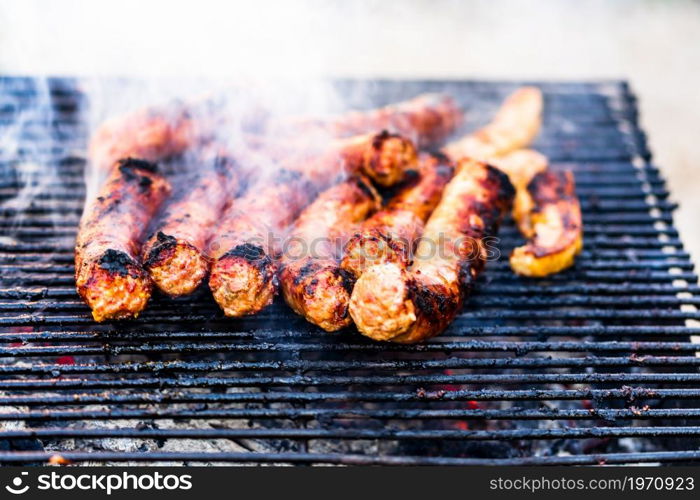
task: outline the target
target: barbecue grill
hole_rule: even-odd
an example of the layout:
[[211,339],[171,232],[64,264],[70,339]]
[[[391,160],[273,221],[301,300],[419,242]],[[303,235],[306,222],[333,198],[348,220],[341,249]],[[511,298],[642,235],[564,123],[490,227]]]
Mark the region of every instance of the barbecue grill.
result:
[[[502,258],[489,264],[465,310],[444,335],[420,345],[375,344],[352,331],[329,335],[310,325],[278,303],[257,316],[239,320],[225,319],[205,290],[185,300],[156,297],[138,320],[97,325],[73,288],[73,241],[83,204],[86,131],[83,112],[87,100],[74,79],[52,79],[47,83],[54,117],[49,124],[25,122],[22,146],[15,155],[0,150],[0,410],[0,462],[9,463],[70,462],[420,464],[563,464],[670,463],[700,461],[700,348],[692,336],[700,335],[696,275],[672,222],[673,205],[637,122],[636,99],[625,82],[537,83],[545,97],[544,128],[534,147],[550,157],[553,170],[569,168],[575,171],[584,217],[585,247],[574,268],[543,280],[520,279],[511,273],[506,256],[521,240],[511,220],[500,231]],[[513,82],[373,82],[336,81],[351,106],[382,105],[428,91],[448,91],[467,109],[470,129],[486,122],[504,96],[522,84]],[[20,78],[0,79],[0,128],[14,126],[20,113],[39,99],[36,81]],[[8,203],[21,189],[23,155],[38,152],[56,173],[26,205]]]

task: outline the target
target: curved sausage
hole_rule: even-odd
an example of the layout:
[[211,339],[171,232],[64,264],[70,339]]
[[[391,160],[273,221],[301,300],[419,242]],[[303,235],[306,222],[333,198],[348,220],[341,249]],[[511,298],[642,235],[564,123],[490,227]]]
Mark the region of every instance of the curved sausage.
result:
[[548,166],[548,159],[543,155],[533,150],[517,150],[507,154],[491,159],[491,164],[500,170],[507,174],[516,191],[513,209],[513,217],[521,233],[526,237],[532,237],[532,229],[530,223],[530,213],[532,209],[532,198],[528,192],[528,185],[536,175],[547,170]]
[[[510,260],[511,267],[517,274],[533,277],[543,277],[570,267],[583,245],[580,205],[573,188],[573,173],[562,176],[547,173],[548,159],[536,151],[519,149],[528,145],[534,139],[541,125],[542,103],[541,91],[532,87],[525,87],[516,91],[505,100],[492,122],[480,130],[446,146],[443,150],[454,159],[461,157],[469,157],[490,163],[508,175],[516,190],[513,215],[520,231],[528,240],[527,244],[514,250]],[[535,228],[535,220],[538,224],[537,235]],[[561,199],[551,198],[559,194]],[[531,183],[536,177],[540,180]]]
[[575,192],[575,184],[572,172],[553,172],[547,171],[536,174],[523,191],[520,213],[523,220],[522,225],[528,229],[528,242],[523,246],[514,249],[510,257],[511,268],[518,274],[530,277],[542,277],[559,272],[573,265],[575,257],[580,253],[583,243],[583,228],[580,204]]

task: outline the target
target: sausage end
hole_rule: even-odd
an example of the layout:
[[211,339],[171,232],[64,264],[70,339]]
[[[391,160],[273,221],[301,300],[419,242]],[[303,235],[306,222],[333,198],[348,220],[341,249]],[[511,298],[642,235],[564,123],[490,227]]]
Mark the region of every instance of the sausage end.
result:
[[274,262],[264,251],[261,247],[247,243],[243,243],[234,248],[215,261],[212,267],[209,285],[214,298],[227,317],[239,317],[255,314],[271,304],[278,288],[276,277],[276,266]]
[[283,269],[281,278],[283,285],[282,289],[285,300],[295,312],[303,316],[310,322],[329,332],[334,332],[351,325],[351,319],[347,310],[354,281],[353,277],[335,264],[312,260],[295,262]]
[[411,141],[400,136],[384,131],[373,137],[371,147],[367,149],[364,161],[364,171],[377,185],[388,187],[396,184],[403,179],[406,171],[417,164],[417,153],[416,149]]
[[409,254],[408,243],[397,240],[381,231],[370,231],[355,234],[346,245],[344,251],[344,256],[341,262],[341,268],[357,278],[362,275],[365,270],[376,265],[389,262],[393,262],[404,268],[408,266]]
[[126,253],[113,250],[107,250],[100,259],[90,261],[83,264],[76,279],[77,291],[91,309],[94,320],[100,322],[107,320],[136,318],[145,307],[152,293],[152,283],[146,272],[130,257]]
[[156,236],[145,246],[147,250],[144,254],[144,264],[156,286],[162,291],[170,296],[177,297],[193,293],[201,284],[207,275],[209,266],[208,262],[196,247],[185,241],[179,240],[162,232],[158,232]]
[[349,311],[360,333],[375,340],[384,341],[391,340],[409,330],[416,323],[416,313],[415,306],[410,297],[408,277],[406,271],[392,262],[371,267],[365,271],[356,283],[350,300]]

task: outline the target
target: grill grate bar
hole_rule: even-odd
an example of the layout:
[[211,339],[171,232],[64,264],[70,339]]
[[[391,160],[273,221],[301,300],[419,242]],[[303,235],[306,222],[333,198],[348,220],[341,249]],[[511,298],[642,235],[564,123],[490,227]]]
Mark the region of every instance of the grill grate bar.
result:
[[62,364],[43,364],[28,366],[0,366],[0,374],[49,374],[53,376],[90,373],[136,374],[146,372],[207,372],[272,370],[293,371],[297,370],[314,371],[339,371],[365,369],[376,370],[416,370],[482,368],[496,369],[501,368],[627,367],[656,366],[681,367],[700,367],[700,356],[656,356],[636,355],[629,357],[608,357],[590,356],[574,358],[455,358],[431,360],[343,361],[288,360],[282,361],[212,361],[189,362],[177,361],[158,362],[60,365]]
[[418,465],[451,466],[488,465],[500,466],[525,465],[590,465],[667,462],[683,462],[700,459],[700,451],[648,452],[601,454],[584,455],[507,458],[503,459],[408,456],[387,456],[329,453],[282,453],[188,452],[152,452],[148,453],[99,451],[87,453],[69,452],[58,454],[38,452],[18,452],[8,453],[0,452],[0,462],[24,463],[37,462],[46,462],[56,455],[70,462],[142,462],[146,461],[199,463],[226,462],[247,464],[254,463],[326,464],[345,465],[384,465],[403,466]]
[[[653,320],[657,318],[662,314],[668,320],[698,319],[699,312],[657,308],[651,309],[610,310],[606,309],[531,311],[491,311],[487,310],[471,311],[466,315],[459,316],[456,325],[460,325],[459,318],[489,320],[501,320],[505,319],[520,320],[529,320],[538,319],[547,321],[562,320],[602,320],[606,319]],[[40,325],[45,326],[92,325],[94,320],[86,313],[48,317],[40,313],[6,315],[0,319],[0,326]],[[151,322],[156,322],[162,325],[186,322],[204,322],[218,320],[224,324],[228,322],[217,312],[213,312],[209,315],[198,314],[180,315],[163,315],[152,313],[144,314],[143,318]],[[677,275],[674,279],[694,279],[694,275]],[[256,321],[262,321],[269,316],[260,316]]]
[[[697,435],[700,431],[700,427],[690,427],[674,426],[672,427],[600,427],[541,429],[527,429],[492,431],[434,430],[417,431],[386,428],[380,430],[362,429],[265,429],[170,429],[166,430],[136,429],[84,429],[82,435],[86,437],[147,438],[244,439],[370,439],[393,440],[462,440],[469,441],[525,439],[575,439],[623,437],[650,437],[667,436],[680,437]],[[60,429],[48,429],[39,431],[9,431],[2,434],[12,439],[47,436],[76,437],[76,430],[64,431]]]
[[[530,285],[498,283],[491,283],[479,290],[478,297],[472,298],[477,301],[481,296],[520,295],[537,294],[542,296],[549,295],[581,294],[586,293],[592,297],[598,295],[675,295],[681,292],[697,293],[700,289],[697,284],[687,284],[680,286],[661,284],[645,284],[625,283],[621,285],[597,284],[586,285],[573,283],[560,285],[552,284],[546,288],[538,287],[534,283]],[[0,298],[5,298],[38,300],[46,297],[75,299],[75,287],[57,287],[42,287],[0,288]]]
[[117,388],[165,388],[198,387],[202,388],[221,387],[312,386],[359,386],[370,385],[374,386],[475,384],[516,384],[525,383],[534,385],[557,384],[591,384],[650,383],[677,384],[697,384],[700,380],[700,374],[696,373],[567,373],[481,374],[369,376],[305,376],[301,375],[279,376],[257,376],[253,377],[235,376],[223,377],[217,376],[159,377],[123,378],[115,380],[103,379],[69,379],[65,378],[47,379],[7,379],[0,381],[0,390],[78,389]]
[[[653,307],[657,310],[664,307],[677,307],[684,304],[700,305],[700,298],[695,297],[683,298],[651,296],[636,296],[616,297],[596,296],[544,299],[537,297],[500,297],[491,295],[476,299],[470,302],[469,309],[502,307],[531,308],[537,307],[546,308],[583,306],[623,308],[628,307]],[[29,302],[18,301],[6,302],[0,301],[0,311],[25,311],[38,310],[43,312],[64,311],[73,311],[84,312],[84,304],[75,300],[67,300],[61,303],[49,300],[38,300]],[[501,314],[501,318],[517,318],[526,313],[530,314],[529,318],[537,318],[542,314],[548,314],[548,311],[536,310],[512,311],[507,314]],[[205,312],[215,316],[217,311],[213,306],[203,308]],[[490,316],[489,312],[482,309],[480,313],[484,315],[471,314],[471,318]],[[590,310],[585,314],[598,316],[603,313],[594,310]],[[672,314],[680,314],[687,318],[681,311],[673,311]],[[621,310],[620,317],[625,317],[626,312]],[[172,315],[178,314],[176,309],[172,309]],[[164,308],[163,313],[167,314],[170,310]]]
[[[121,332],[116,336],[109,336],[103,333],[74,331],[60,332],[0,333],[0,341],[7,343],[20,343],[53,341],[70,342],[94,341],[129,342],[135,339],[142,341],[156,340],[177,342],[185,339],[210,341],[214,338],[221,340],[229,339],[300,338],[307,338],[309,333],[304,331],[265,329],[258,329],[254,331],[219,332],[215,331],[201,331],[195,332],[129,331]],[[615,336],[657,336],[662,337],[700,335],[700,328],[677,326],[556,326],[526,325],[521,327],[507,326],[485,326],[467,327],[459,329],[467,336],[521,336],[532,335],[548,337],[553,336]],[[448,340],[449,336],[445,336],[437,342],[420,346],[404,345],[368,345],[362,349],[370,351],[386,353],[398,350],[402,352],[430,352],[446,350],[460,350],[460,345]],[[71,350],[71,345],[61,345],[66,354],[74,354]],[[338,339],[331,339],[330,342],[336,343]]]
[[[594,270],[625,270],[648,269],[665,269],[674,267],[679,269],[692,270],[694,267],[691,262],[680,260],[673,256],[667,255],[668,260],[657,260],[647,261],[625,262],[615,261],[611,262],[605,261],[589,260],[584,257],[580,259],[579,266]],[[32,273],[44,273],[51,274],[55,276],[70,275],[74,274],[74,269],[71,264],[59,265],[52,263],[33,262],[32,265]],[[501,273],[509,270],[509,265],[507,261],[503,260],[489,263],[490,271]],[[20,265],[6,265],[0,265],[0,270],[9,273],[22,273],[26,267],[26,264]]]
[[[236,342],[209,342],[191,343],[183,342],[176,345],[165,343],[143,343],[139,345],[128,344],[124,345],[111,344],[99,345],[72,345],[71,354],[85,355],[104,354],[115,355],[157,353],[195,349],[200,353],[215,352],[255,352],[350,351],[385,352],[383,344],[336,342],[329,342]],[[524,353],[540,351],[553,352],[621,352],[626,351],[638,353],[651,352],[698,352],[698,344],[692,342],[608,341],[547,341],[498,341],[468,340],[465,341],[442,342],[431,344],[430,348],[423,346],[412,346],[416,352],[425,352],[429,350],[461,350],[475,352],[486,352],[491,351]],[[0,356],[53,356],[66,354],[64,345],[51,346],[7,347],[0,348]]]
[[[80,420],[145,419],[162,420],[174,418],[183,419],[227,419],[231,420],[266,419],[288,420],[345,419],[402,420],[430,420],[445,419],[468,420],[509,420],[515,418],[521,420],[598,420],[613,422],[619,420],[664,419],[677,419],[700,418],[700,408],[667,410],[638,408],[617,410],[609,409],[551,410],[531,410],[517,407],[510,410],[376,410],[314,409],[209,409],[187,410],[169,409],[130,410],[116,409],[107,411],[43,410],[22,412],[0,413],[0,419],[11,421],[53,421]],[[259,438],[261,435],[230,435],[224,430],[215,434],[183,434],[166,430],[156,436],[145,434],[140,430],[103,430],[98,434],[72,429],[36,429],[38,430],[0,431],[0,439],[24,439],[33,437],[67,438],[71,437],[194,438],[226,439],[247,437]],[[676,433],[680,429],[691,434],[695,432],[693,427],[674,427]],[[264,435],[267,438],[286,438],[290,435]],[[351,439],[362,439],[368,436],[353,435]],[[624,431],[629,429],[622,427],[615,428]]]
[[225,393],[179,392],[175,393],[169,392],[122,393],[105,391],[96,394],[90,393],[78,393],[67,396],[56,395],[46,396],[34,396],[20,395],[9,397],[0,397],[0,401],[9,405],[43,405],[96,404],[107,402],[118,404],[129,404],[146,403],[155,404],[178,403],[283,403],[380,402],[403,403],[449,403],[459,401],[542,401],[569,400],[598,401],[623,400],[630,403],[651,400],[700,400],[700,389],[677,388],[667,389],[625,386],[619,389],[538,389],[516,390],[495,389],[485,390],[435,390],[431,391],[421,388],[406,392],[357,391],[329,392],[237,392]]

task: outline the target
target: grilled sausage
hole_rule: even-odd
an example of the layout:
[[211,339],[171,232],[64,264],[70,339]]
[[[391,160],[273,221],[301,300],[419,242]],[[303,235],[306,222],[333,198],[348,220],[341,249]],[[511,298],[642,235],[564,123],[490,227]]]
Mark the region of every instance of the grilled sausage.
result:
[[580,204],[575,192],[574,180],[572,172],[552,173],[547,171],[548,159],[539,153],[529,150],[520,150],[492,160],[495,166],[508,174],[516,189],[513,215],[520,231],[528,240],[527,244],[514,250],[511,256],[511,267],[517,274],[533,277],[542,277],[556,273],[571,266],[577,254],[581,251],[583,242]]
[[[339,141],[335,147],[339,152],[340,156],[345,164],[345,171],[351,173],[361,173],[368,177],[376,184],[385,187],[392,186],[403,180],[406,170],[417,164],[417,151],[411,141],[399,135],[384,131],[377,134],[367,134]],[[337,154],[331,151],[330,155]]]
[[530,213],[532,209],[532,198],[528,192],[528,185],[536,174],[546,171],[548,167],[548,159],[543,155],[533,150],[517,150],[503,156],[495,157],[490,160],[491,164],[508,175],[509,179],[515,188],[516,192],[513,208],[513,216],[520,231],[527,238],[532,237],[532,229],[530,225]]
[[387,172],[403,172],[414,165],[416,154],[411,143],[397,136],[382,133],[377,136],[363,136],[362,140],[352,139],[343,142],[346,146],[307,161],[300,160],[275,176],[275,182],[271,185],[264,180],[249,189],[246,195],[236,200],[223,216],[211,245],[212,265],[209,283],[215,299],[227,316],[237,317],[256,313],[271,303],[278,287],[276,278],[277,256],[280,249],[277,241],[306,204],[321,190],[327,187],[340,177],[359,172],[376,172],[373,178],[395,179],[402,177],[395,174],[383,175]]
[[571,172],[553,172],[547,171],[536,174],[521,194],[520,208],[524,233],[530,238],[525,245],[514,249],[510,258],[511,268],[518,274],[530,277],[542,277],[558,272],[571,266],[583,247],[582,218],[579,200],[576,195],[574,178]]
[[103,122],[92,135],[89,146],[88,155],[91,164],[104,171],[108,171],[115,162],[122,158],[133,157],[155,162],[183,152],[195,141],[195,124],[184,105],[176,105],[141,109]]
[[280,239],[288,227],[315,192],[314,185],[299,171],[280,171],[272,182],[262,182],[251,187],[245,195],[234,200],[231,206],[226,210],[209,246],[212,263],[209,285],[214,297],[226,316],[238,317],[257,313],[272,302],[277,290],[276,259],[281,247]]
[[285,124],[286,129],[307,134],[317,131],[339,137],[346,137],[384,129],[400,134],[410,139],[421,147],[438,144],[448,137],[462,122],[463,114],[453,99],[448,95],[428,93],[419,95],[412,99],[380,108],[364,111],[352,111],[339,116],[317,119],[308,119],[294,120]]
[[140,264],[139,253],[141,238],[149,222],[169,193],[170,185],[157,171],[156,165],[146,161],[128,158],[120,161],[115,165],[97,197],[86,209],[82,218],[77,238],[75,259],[77,292],[91,308],[93,316],[96,321],[137,317],[144,308],[151,294],[152,283],[147,273]]
[[281,287],[285,300],[295,312],[327,331],[336,331],[350,324],[348,306],[353,279],[339,267],[337,258],[340,250],[352,233],[355,225],[379,207],[379,197],[367,180],[359,177],[353,177],[324,191],[316,200],[303,211],[292,228],[281,260],[280,273]]
[[415,176],[406,183],[390,200],[385,207],[365,221],[358,232],[352,237],[345,247],[341,268],[358,278],[367,267],[384,262],[394,262],[407,268],[415,244],[421,236],[425,222],[440,200],[443,189],[452,176],[453,168],[448,159],[440,154],[423,153],[420,158],[420,164]]
[[546,170],[548,163],[546,157],[532,150],[518,149],[533,140],[541,125],[542,99],[541,93],[537,88],[526,87],[518,90],[506,99],[492,122],[480,130],[448,144],[443,150],[454,161],[467,157],[480,161],[487,162],[506,173],[516,190],[516,195],[513,214],[520,229],[526,236],[530,236],[525,226],[529,219],[521,214],[529,212],[530,208],[526,204],[529,199],[526,195],[526,187],[536,173]]
[[[530,142],[540,127],[542,102],[541,94],[537,89],[525,88],[518,91],[508,98],[492,123],[483,129],[445,147],[445,150],[455,158],[474,156],[484,158],[508,151],[526,142]],[[393,262],[404,269],[408,263],[408,251],[411,247],[410,242],[415,240],[422,232],[422,225],[418,218],[408,216],[406,212],[398,211],[396,216],[387,215],[387,209],[376,214],[365,223],[365,235],[357,235],[349,242],[343,262],[343,268],[357,276],[365,269],[382,262]],[[543,162],[533,163],[532,156],[538,154],[533,152],[524,152],[502,162],[503,170],[510,174],[517,185],[526,184],[536,171],[530,171],[532,166],[539,168]],[[426,204],[426,219],[435,204]],[[393,239],[386,236],[393,225],[395,233]],[[373,232],[372,226],[378,226]]]
[[196,173],[181,181],[178,190],[168,201],[153,234],[147,240],[143,247],[143,263],[157,287],[166,294],[176,297],[192,293],[205,279],[209,271],[209,257],[206,245],[230,195],[238,189],[238,173],[225,158],[220,157],[205,171]]
[[316,144],[307,144],[299,140],[295,140],[282,147],[278,143],[268,144],[265,149],[265,154],[290,169],[305,171],[310,178],[317,179],[320,184],[327,185],[340,176],[356,174],[362,174],[368,177],[377,185],[386,187],[395,185],[403,179],[405,172],[417,164],[417,150],[411,141],[399,135],[383,131],[379,133],[369,133],[341,139],[337,139],[320,149]]
[[263,155],[268,161],[279,163],[289,168],[297,169],[300,164],[309,164],[317,167],[323,172],[340,160],[343,165],[343,171],[349,173],[361,173],[371,179],[378,186],[393,186],[403,178],[406,166],[415,164],[417,160],[416,148],[411,141],[400,135],[383,131],[379,133],[360,134],[356,136],[330,140],[326,137],[316,138],[306,136],[283,140],[277,139],[271,141],[262,139],[250,150],[257,154]]
[[[446,146],[443,150],[454,159],[460,157],[469,157],[488,162],[506,173],[515,187],[516,192],[513,215],[520,231],[530,241],[524,246],[516,249],[511,256],[511,267],[518,274],[534,277],[541,277],[558,272],[572,265],[575,257],[582,249],[582,228],[580,206],[573,187],[573,173],[562,176],[545,174],[548,164],[546,157],[534,151],[518,149],[526,146],[534,139],[541,125],[542,99],[540,91],[534,88],[522,88],[507,98],[492,122],[482,129]],[[551,198],[558,193],[563,197],[558,200]],[[537,206],[536,198],[541,200],[541,206]],[[534,226],[538,222],[538,236]],[[535,178],[541,179],[531,184]]]
[[477,131],[449,144],[444,148],[444,152],[455,161],[464,157],[468,157],[482,161],[488,161],[493,157],[505,154],[514,150],[528,146],[538,133],[541,125],[541,118],[543,103],[542,95],[538,88],[530,87],[523,87],[507,97],[494,118],[489,124]]
[[407,270],[391,262],[377,265],[366,270],[356,282],[350,302],[349,312],[361,333],[376,340],[387,340],[403,343],[413,343],[438,335],[449,325],[461,308],[474,282],[484,266],[488,251],[486,238],[495,235],[501,219],[510,206],[514,189],[505,175],[498,170],[485,164],[463,159],[458,165],[456,174],[445,188],[440,202],[430,217],[418,246],[412,266]]

